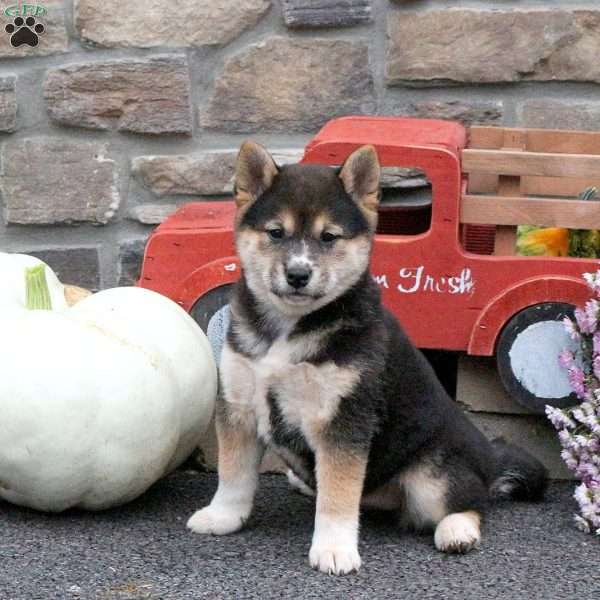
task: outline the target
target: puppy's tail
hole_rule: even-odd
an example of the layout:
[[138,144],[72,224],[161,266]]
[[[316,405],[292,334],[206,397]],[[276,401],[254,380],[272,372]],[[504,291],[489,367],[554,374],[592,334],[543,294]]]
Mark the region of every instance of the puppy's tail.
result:
[[490,486],[490,494],[492,498],[501,499],[528,500],[534,501],[542,499],[547,486],[548,471],[542,463],[522,449],[508,443],[502,438],[496,438],[491,442],[496,461],[496,474]]

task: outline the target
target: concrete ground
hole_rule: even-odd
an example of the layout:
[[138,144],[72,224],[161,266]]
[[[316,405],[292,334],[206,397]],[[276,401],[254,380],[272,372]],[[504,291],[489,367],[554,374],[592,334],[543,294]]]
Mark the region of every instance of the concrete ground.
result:
[[573,483],[552,483],[546,500],[540,504],[511,503],[495,506],[486,518],[482,548],[466,556],[444,556],[434,549],[431,537],[399,533],[389,518],[372,515],[364,517],[360,548],[364,566],[359,574],[336,578],[312,571],[306,564],[314,512],[312,499],[290,492],[282,475],[263,475],[255,514],[248,528],[240,533],[222,538],[198,536],[187,531],[184,524],[193,511],[209,501],[216,487],[216,475],[182,469],[155,485],[147,494],[127,506],[97,514],[72,511],[59,515],[45,515],[0,502],[0,600],[96,599],[101,600],[152,600],[276,598],[378,599],[399,598],[408,600],[567,599],[591,600],[600,598],[600,539],[576,531],[571,518],[576,508],[572,499]]

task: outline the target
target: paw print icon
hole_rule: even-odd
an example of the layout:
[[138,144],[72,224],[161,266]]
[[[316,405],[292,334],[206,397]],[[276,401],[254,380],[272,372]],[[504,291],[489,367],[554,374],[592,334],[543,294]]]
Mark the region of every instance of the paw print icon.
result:
[[39,41],[39,36],[43,34],[45,30],[44,25],[31,16],[24,19],[18,16],[10,23],[5,26],[6,33],[10,35],[10,43],[15,48],[25,44],[34,47],[38,45]]

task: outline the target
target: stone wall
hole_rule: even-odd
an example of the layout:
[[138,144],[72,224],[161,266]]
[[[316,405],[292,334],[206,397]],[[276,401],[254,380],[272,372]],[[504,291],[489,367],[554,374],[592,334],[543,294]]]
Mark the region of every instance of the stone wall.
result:
[[330,118],[348,114],[406,115],[458,119],[468,123],[600,129],[600,8],[596,1],[556,1],[334,0],[156,0],[127,4],[114,0],[48,0],[39,45],[14,47],[3,27],[14,19],[3,14],[0,42],[0,96],[1,190],[0,249],[35,253],[51,261],[64,279],[96,289],[134,282],[147,235],[174,207],[191,199],[225,196],[230,190],[235,149],[249,135],[293,161],[314,132]]

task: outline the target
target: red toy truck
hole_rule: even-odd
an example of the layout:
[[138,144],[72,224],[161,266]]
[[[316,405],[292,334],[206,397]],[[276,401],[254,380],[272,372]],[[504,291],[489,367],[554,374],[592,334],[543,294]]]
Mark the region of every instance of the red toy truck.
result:
[[[358,145],[374,144],[383,167],[416,167],[424,172],[431,184],[431,198],[418,202],[382,204],[371,266],[387,307],[393,311],[418,347],[462,351],[472,355],[496,356],[501,379],[509,392],[520,402],[540,412],[547,402],[558,406],[573,404],[565,374],[558,367],[556,355],[569,342],[559,320],[590,297],[581,274],[599,269],[598,261],[574,258],[523,257],[514,255],[515,225],[526,224],[591,229],[600,227],[600,203],[576,200],[577,193],[600,180],[600,134],[578,132],[474,127],[468,133],[459,123],[387,117],[347,117],[328,122],[307,146],[301,162],[340,165]],[[189,311],[204,329],[214,312],[226,303],[228,288],[240,275],[233,239],[233,201],[194,202],[183,206],[153,232],[147,245],[139,285],[165,294]]]

